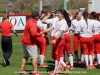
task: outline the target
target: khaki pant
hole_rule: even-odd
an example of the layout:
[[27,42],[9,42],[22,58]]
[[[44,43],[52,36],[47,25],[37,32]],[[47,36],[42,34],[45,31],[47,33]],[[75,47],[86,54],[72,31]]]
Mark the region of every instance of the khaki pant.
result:
[[37,58],[38,58],[38,53],[37,46],[35,45],[31,46],[25,45],[23,44],[24,57]]

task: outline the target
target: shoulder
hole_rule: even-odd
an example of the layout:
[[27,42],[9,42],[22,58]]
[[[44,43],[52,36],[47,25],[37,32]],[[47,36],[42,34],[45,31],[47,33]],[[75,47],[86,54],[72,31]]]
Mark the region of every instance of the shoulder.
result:
[[75,23],[76,21],[76,19],[75,19],[71,21],[71,23]]

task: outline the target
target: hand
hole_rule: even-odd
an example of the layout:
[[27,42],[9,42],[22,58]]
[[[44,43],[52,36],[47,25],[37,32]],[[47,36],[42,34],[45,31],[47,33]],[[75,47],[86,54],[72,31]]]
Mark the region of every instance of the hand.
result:
[[52,40],[51,43],[54,44],[56,43],[56,40]]
[[92,30],[93,33],[95,33],[95,30]]
[[18,35],[19,34],[15,34],[17,38]]
[[17,38],[18,34],[15,32],[14,34],[15,34]]
[[47,15],[48,16],[50,16],[52,14],[48,12]]
[[78,35],[80,35],[80,32],[78,30]]
[[44,31],[43,31],[41,32],[40,33],[40,34],[44,34]]

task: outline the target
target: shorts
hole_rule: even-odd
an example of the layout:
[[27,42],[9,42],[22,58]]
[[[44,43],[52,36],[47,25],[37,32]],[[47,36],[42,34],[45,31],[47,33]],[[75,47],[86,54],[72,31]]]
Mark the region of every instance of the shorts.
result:
[[38,53],[37,46],[36,45],[32,46],[25,45],[23,44],[24,57],[37,58],[38,58]]

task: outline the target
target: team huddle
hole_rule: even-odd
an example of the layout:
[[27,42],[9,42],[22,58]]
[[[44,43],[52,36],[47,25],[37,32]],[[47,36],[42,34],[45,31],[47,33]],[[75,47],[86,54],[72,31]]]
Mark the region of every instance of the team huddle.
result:
[[[74,17],[72,19],[72,17],[69,12],[67,12],[64,10],[59,10],[57,11],[52,13],[52,18],[50,13],[45,15],[46,14],[42,14],[39,20],[39,14],[38,12],[34,12],[32,13],[32,17],[27,21],[24,32],[22,37],[22,41],[24,52],[24,56],[22,60],[22,64],[19,73],[26,73],[24,67],[28,59],[29,56],[31,59],[34,70],[34,71],[33,75],[37,75],[35,74],[42,75],[37,70],[37,65],[38,49],[36,48],[39,48],[39,54],[40,62],[38,65],[39,67],[43,67],[45,68],[49,67],[48,65],[44,63],[46,55],[47,47],[48,43],[49,45],[48,39],[48,35],[50,35],[52,47],[51,56],[54,59],[55,63],[55,67],[53,71],[49,72],[48,71],[48,75],[58,75],[59,72],[63,70],[67,71],[66,72],[67,75],[68,73],[69,68],[74,70],[74,66],[79,66],[79,63],[85,67],[87,68],[85,69],[93,69],[95,68],[95,64],[99,69],[100,67],[100,23],[98,19],[98,16],[96,12],[91,12],[90,20],[87,12],[76,12]],[[73,45],[74,49],[73,51],[71,47],[72,43],[71,37],[74,33],[73,40]],[[69,63],[70,66],[68,66],[68,61],[66,61],[66,55],[68,55]],[[75,60],[74,62],[73,55],[72,51],[73,52],[74,51],[75,56]],[[77,50],[80,50],[81,56],[82,57],[79,57],[78,53],[79,51]],[[94,63],[94,61],[96,58],[98,62]],[[79,58],[81,58],[81,61],[79,62]],[[80,49],[77,48],[79,48],[79,44],[80,45]]]
[[[49,72],[48,71],[48,75],[58,75],[59,72],[63,70],[65,70],[66,74],[68,74],[69,67],[71,69],[73,69],[78,66],[84,67],[87,69],[89,69],[100,68],[100,27],[100,14],[99,16],[96,12],[92,12],[89,14],[86,12],[76,12],[74,16],[74,17],[68,12],[67,12],[64,10],[58,10],[58,11],[46,14],[39,15],[39,14],[37,11],[33,12],[31,18],[29,18],[27,22],[23,33],[22,40],[24,55],[22,62],[21,69],[20,67],[19,73],[22,73],[27,74],[27,72],[25,69],[25,65],[29,57],[31,58],[32,64],[34,70],[33,75],[43,75],[39,73],[37,69],[37,66],[41,67],[45,68],[49,67],[48,65],[44,63],[46,55],[47,48],[47,44],[48,45],[51,43],[52,47],[51,56],[54,60],[55,62],[55,67],[53,71]],[[9,21],[9,17],[6,15],[5,15],[1,24],[0,23],[0,27],[2,30],[2,44],[3,58],[4,66],[8,66],[10,64],[9,59],[12,53],[12,43],[11,34],[10,30],[12,30],[15,35],[17,36],[17,34],[13,27],[13,26]],[[38,65],[37,64],[38,52],[38,48],[39,50],[39,57],[40,61]],[[48,34],[50,36],[51,40],[49,44]],[[69,60],[67,62],[66,59],[66,55],[67,55]],[[73,42],[73,51],[71,47]],[[73,58],[73,57],[75,54],[75,62]],[[71,37],[73,34],[73,40]],[[77,54],[80,54],[81,56],[79,57],[79,55]],[[73,52],[74,50],[74,54],[73,56]],[[90,20],[89,18],[90,15]],[[80,57],[80,61],[79,60],[79,59]],[[79,48],[81,49],[78,49]],[[78,51],[79,50],[81,51]]]

